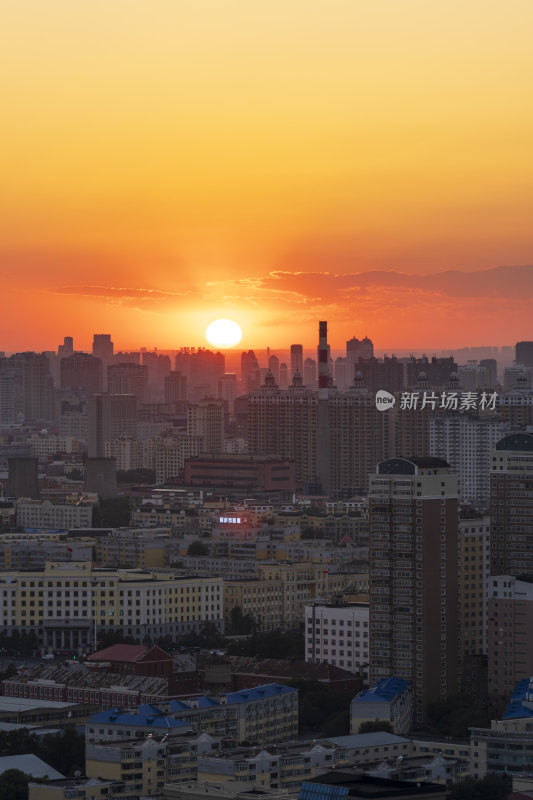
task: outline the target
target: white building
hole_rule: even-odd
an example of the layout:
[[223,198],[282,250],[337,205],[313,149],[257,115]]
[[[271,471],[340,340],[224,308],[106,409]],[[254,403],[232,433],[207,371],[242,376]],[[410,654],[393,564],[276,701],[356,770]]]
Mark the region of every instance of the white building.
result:
[[312,663],[327,663],[361,675],[365,680],[368,676],[369,654],[369,607],[367,603],[355,603],[343,605],[305,605],[305,661]]
[[49,500],[38,500],[23,498],[17,501],[17,525],[27,528],[50,529],[60,529],[91,528],[94,502],[83,497],[71,502],[61,503],[54,503]]
[[413,699],[410,681],[392,676],[388,678],[382,678],[373,686],[358,693],[351,703],[350,710],[350,729],[352,734],[358,734],[360,727],[364,722],[377,720],[389,722],[395,734],[407,734],[411,731],[413,715]]
[[491,452],[495,445],[509,430],[509,424],[497,418],[485,418],[477,419],[464,414],[436,414],[430,417],[430,455],[446,460],[459,477],[459,497],[461,502],[467,502],[479,507],[488,505],[490,496],[490,476]]

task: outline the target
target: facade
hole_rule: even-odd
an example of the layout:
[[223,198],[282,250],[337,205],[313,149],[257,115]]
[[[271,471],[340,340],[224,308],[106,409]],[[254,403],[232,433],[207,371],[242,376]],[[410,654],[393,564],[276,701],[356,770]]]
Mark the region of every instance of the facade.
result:
[[428,704],[455,694],[458,688],[458,576],[458,492],[457,479],[447,463],[440,458],[394,458],[380,463],[370,481],[369,511],[370,519],[370,680],[374,682],[392,675],[410,681],[413,687],[415,725],[423,724],[425,711]]
[[533,576],[528,579],[518,579],[510,575],[490,576],[488,581],[488,690],[490,698],[497,711],[501,712],[517,683],[533,674],[533,641],[531,634],[533,627]]
[[515,432],[506,436],[497,443],[492,453],[491,478],[491,558],[490,569],[491,575],[533,575],[533,433]]
[[190,436],[183,434],[158,437],[154,439],[146,440],[143,444],[143,465],[148,468],[156,469],[156,483],[162,483],[182,473],[186,459],[196,456],[200,453],[202,440],[200,436]]
[[461,656],[487,654],[487,582],[489,574],[490,556],[490,517],[466,508],[461,513],[459,524],[459,590],[460,652]]
[[17,503],[17,525],[27,528],[48,529],[59,529],[92,528],[94,501],[83,496],[73,498],[71,502],[61,503],[55,503],[50,500],[36,500],[21,498]]
[[328,663],[355,673],[364,679],[368,677],[369,655],[369,610],[368,603],[353,603],[340,605],[331,604],[327,605],[314,604],[305,606],[305,660],[314,663]]
[[74,390],[80,390],[87,394],[96,394],[102,392],[103,388],[103,365],[101,359],[87,353],[79,352],[71,355],[60,360],[60,384],[61,388],[68,388]]
[[126,363],[112,364],[107,367],[107,389],[110,394],[118,395],[131,394],[135,396],[139,404],[143,403],[147,399],[148,389],[148,366],[127,362]]
[[184,479],[186,484],[208,487],[210,486],[231,489],[243,489],[267,491],[278,491],[295,492],[296,486],[295,465],[293,461],[277,458],[273,456],[247,456],[239,454],[231,455],[217,456],[199,456],[185,461],[184,468]]
[[271,631],[278,630],[284,625],[283,610],[283,586],[280,578],[269,581],[264,581],[249,577],[236,580],[224,580],[224,616],[226,629],[231,630],[232,610],[236,607],[240,607],[244,616],[249,615],[253,617],[260,631]]
[[250,689],[221,695],[217,697],[201,696],[180,700],[171,700],[167,705],[167,713],[153,706],[141,706],[137,714],[125,714],[115,709],[98,714],[87,721],[86,736],[88,742],[116,739],[141,733],[173,727],[200,729],[211,735],[228,737],[239,743],[246,742],[267,744],[274,742],[290,741],[298,736],[298,693],[296,689],[278,684],[270,684]]
[[360,726],[365,722],[378,720],[390,723],[395,734],[401,735],[409,734],[412,728],[413,714],[413,701],[411,685],[408,681],[400,678],[391,677],[381,679],[373,686],[358,693],[351,703],[350,710],[350,729],[353,734],[359,733]]
[[200,453],[211,454],[220,454],[224,452],[224,403],[220,400],[209,400],[205,399],[193,405],[189,404],[187,408],[187,436],[192,437],[198,437],[200,441]]
[[194,630],[198,631],[208,620],[223,630],[223,597],[222,578],[187,578],[171,571],[101,570],[92,568],[91,562],[48,562],[44,570],[32,572],[7,571],[0,575],[0,589],[3,599],[1,629],[16,629],[34,633],[42,644],[56,649],[94,647],[96,632],[104,630],[118,630],[141,641],[148,635],[155,637],[170,635],[174,636]]
[[88,397],[88,454],[90,458],[105,458],[105,443],[116,440],[120,435],[125,434],[135,437],[136,433],[137,413],[137,400],[134,394],[99,394]]
[[[488,508],[490,497],[490,472],[492,452],[498,441],[505,435],[509,428],[507,423],[498,418],[475,418],[462,413],[455,414],[432,414],[429,421],[430,431],[430,455],[446,460],[457,473],[459,478],[460,500],[474,505],[479,508]],[[420,452],[418,451],[398,450],[397,452]]]

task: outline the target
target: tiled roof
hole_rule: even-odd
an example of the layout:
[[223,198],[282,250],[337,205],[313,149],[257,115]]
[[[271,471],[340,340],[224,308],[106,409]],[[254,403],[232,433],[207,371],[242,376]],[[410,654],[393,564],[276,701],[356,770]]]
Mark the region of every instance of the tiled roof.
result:
[[517,683],[510,701],[503,716],[503,719],[513,719],[533,716],[533,678],[525,678]]
[[353,699],[352,703],[360,703],[391,702],[408,688],[409,681],[393,676],[381,679],[372,687],[362,691]]
[[[119,709],[113,709],[101,712],[87,719],[87,723],[99,723],[137,727],[150,727],[160,729],[165,729],[181,727],[185,727],[189,724],[164,715],[159,709],[155,708],[155,713],[151,713],[141,712],[137,714],[128,712],[124,712]],[[151,706],[142,706],[138,708],[154,708]]]
[[135,662],[148,651],[148,647],[143,645],[120,644],[116,644],[92,654],[88,657],[87,661]]

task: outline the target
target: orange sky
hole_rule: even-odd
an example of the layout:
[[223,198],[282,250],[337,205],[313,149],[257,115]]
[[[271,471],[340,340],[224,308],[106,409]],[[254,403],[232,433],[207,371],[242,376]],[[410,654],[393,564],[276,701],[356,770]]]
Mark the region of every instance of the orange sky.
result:
[[244,329],[244,347],[285,346],[294,340],[314,344],[318,319],[328,319],[334,346],[354,335],[370,335],[378,347],[394,349],[508,343],[532,337],[533,245],[533,53],[530,43],[533,8],[530,0],[431,0],[268,0],[9,0],[3,5],[0,32],[2,143],[0,150],[0,267],[2,282],[0,349],[54,349],[65,334],[73,335],[78,348],[89,347],[93,332],[111,332],[117,347],[204,345],[204,329],[214,317],[233,317]]

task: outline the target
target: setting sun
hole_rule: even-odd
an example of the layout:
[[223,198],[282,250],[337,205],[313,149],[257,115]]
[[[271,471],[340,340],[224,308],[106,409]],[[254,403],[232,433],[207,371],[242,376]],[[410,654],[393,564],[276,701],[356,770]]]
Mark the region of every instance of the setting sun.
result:
[[211,345],[222,348],[230,348],[236,345],[241,341],[242,335],[242,331],[240,327],[235,321],[227,319],[218,319],[209,324],[206,330],[206,338]]

